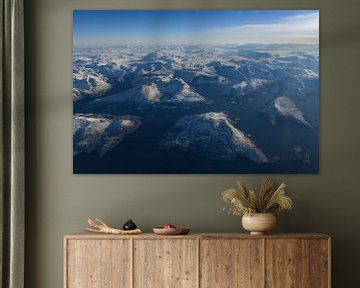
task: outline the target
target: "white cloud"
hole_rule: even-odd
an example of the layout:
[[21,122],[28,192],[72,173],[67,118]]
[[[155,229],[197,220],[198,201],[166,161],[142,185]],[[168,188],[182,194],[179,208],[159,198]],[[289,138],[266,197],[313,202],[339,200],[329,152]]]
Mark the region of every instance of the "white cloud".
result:
[[312,12],[291,16],[285,17],[276,23],[266,24],[249,24],[208,31],[207,35],[213,35],[213,39],[217,39],[216,43],[298,43],[311,44],[309,43],[317,44],[319,37],[319,12]]

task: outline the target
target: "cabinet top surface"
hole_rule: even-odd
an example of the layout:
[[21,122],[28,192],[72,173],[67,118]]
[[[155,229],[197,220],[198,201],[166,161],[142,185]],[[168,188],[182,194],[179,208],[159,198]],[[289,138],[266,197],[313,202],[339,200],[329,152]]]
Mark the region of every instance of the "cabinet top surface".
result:
[[329,239],[331,236],[323,234],[317,233],[297,233],[275,234],[257,235],[253,235],[242,233],[190,233],[187,235],[157,235],[153,233],[144,233],[136,235],[113,235],[97,233],[91,233],[85,232],[83,233],[78,233],[66,235],[63,237],[66,239],[165,239],[163,238],[170,239],[172,238],[177,239],[214,239],[212,238],[219,239],[309,239],[307,238],[316,239]]

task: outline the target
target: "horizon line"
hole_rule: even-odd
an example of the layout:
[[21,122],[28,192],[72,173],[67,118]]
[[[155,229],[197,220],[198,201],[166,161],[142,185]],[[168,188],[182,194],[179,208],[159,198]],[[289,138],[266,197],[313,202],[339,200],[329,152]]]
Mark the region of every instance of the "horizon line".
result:
[[200,44],[202,43],[196,44],[197,43],[191,44],[187,43],[187,44],[137,44],[85,44],[72,44],[73,48],[84,47],[106,47],[131,46],[146,46],[153,47],[162,46],[160,47],[169,46],[215,46],[213,47],[220,46],[236,46],[257,45],[262,45],[266,46],[277,45],[281,45],[285,46],[288,45],[309,46],[318,46],[320,45],[319,41],[318,43],[307,43],[299,42],[283,43],[279,42],[267,43],[251,42],[247,42],[249,43],[244,43],[240,44],[236,43],[216,44]]

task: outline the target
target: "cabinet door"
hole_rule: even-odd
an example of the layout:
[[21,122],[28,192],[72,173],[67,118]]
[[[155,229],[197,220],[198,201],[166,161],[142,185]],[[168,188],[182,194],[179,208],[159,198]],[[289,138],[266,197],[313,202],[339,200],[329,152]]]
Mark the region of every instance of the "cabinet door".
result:
[[67,267],[65,281],[65,287],[70,288],[127,288],[131,287],[131,249],[130,240],[118,240],[98,239],[100,240],[90,239],[79,240],[75,239],[68,239],[66,252],[67,254]]
[[140,239],[134,241],[134,288],[172,288],[176,287],[183,288],[188,288],[197,287],[197,277],[198,273],[197,264],[197,240],[191,239]]
[[259,239],[205,239],[200,241],[200,287],[206,288],[210,287],[215,288],[258,288],[263,287],[264,283],[263,242]]
[[310,244],[311,240],[305,239],[266,239],[266,288],[286,288],[290,287],[295,288],[299,288],[310,287]]
[[326,288],[330,287],[330,264],[331,266],[330,259],[330,240],[326,239],[312,239],[310,242],[310,288]]

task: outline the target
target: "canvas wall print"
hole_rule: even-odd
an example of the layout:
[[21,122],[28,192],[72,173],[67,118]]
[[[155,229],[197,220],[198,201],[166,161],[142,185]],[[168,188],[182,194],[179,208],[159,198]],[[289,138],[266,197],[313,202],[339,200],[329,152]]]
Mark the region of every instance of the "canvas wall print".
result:
[[78,174],[149,174],[236,173],[267,174],[271,173],[302,174],[319,173],[319,11],[307,10],[167,10],[76,10],[73,14],[73,173]]

